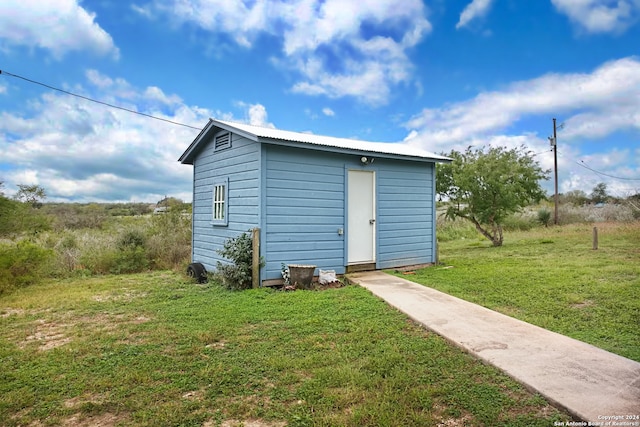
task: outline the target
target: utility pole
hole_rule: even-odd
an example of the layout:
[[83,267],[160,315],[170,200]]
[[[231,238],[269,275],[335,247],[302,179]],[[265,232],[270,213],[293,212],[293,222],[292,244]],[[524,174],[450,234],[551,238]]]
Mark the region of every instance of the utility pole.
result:
[[554,206],[554,225],[558,225],[558,178],[557,155],[557,139],[556,122],[556,118],[553,118],[553,138],[552,143],[554,155],[554,167],[555,183]]

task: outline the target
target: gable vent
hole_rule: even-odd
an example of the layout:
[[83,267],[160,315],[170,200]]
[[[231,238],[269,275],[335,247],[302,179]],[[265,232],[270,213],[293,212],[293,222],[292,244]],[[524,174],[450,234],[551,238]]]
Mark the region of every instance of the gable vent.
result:
[[222,134],[215,137],[215,141],[214,146],[215,146],[215,150],[221,150],[219,149],[229,148],[231,145],[231,140],[230,133],[224,133],[226,134]]

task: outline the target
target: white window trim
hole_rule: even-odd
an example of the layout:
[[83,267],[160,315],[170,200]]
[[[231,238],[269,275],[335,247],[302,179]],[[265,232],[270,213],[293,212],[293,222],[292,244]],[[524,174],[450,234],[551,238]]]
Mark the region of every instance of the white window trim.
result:
[[217,178],[213,180],[212,197],[212,225],[217,226],[228,226],[228,221],[229,187],[228,185],[229,181],[227,176],[223,178]]

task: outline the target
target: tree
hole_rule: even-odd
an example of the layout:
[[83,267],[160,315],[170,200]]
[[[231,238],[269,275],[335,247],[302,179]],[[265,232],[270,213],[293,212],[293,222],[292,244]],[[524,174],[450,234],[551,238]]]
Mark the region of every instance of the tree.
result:
[[601,182],[596,185],[593,189],[590,197],[592,202],[597,204],[600,203],[605,203],[609,197],[607,193],[607,187],[606,183]]
[[590,199],[585,192],[581,190],[572,190],[560,195],[560,203],[570,203],[576,206],[580,206],[586,203]]
[[538,181],[548,178],[550,170],[543,170],[524,147],[508,150],[503,147],[493,147],[488,150],[468,148],[463,154],[454,150],[446,155],[454,159],[451,163],[437,165],[436,190],[439,196],[448,200],[449,204],[446,213],[447,219],[463,218],[473,223],[478,231],[492,242],[493,246],[501,246],[503,242],[503,233],[502,224],[507,217],[534,202],[538,202],[546,196]]
[[40,211],[32,209],[29,205],[0,195],[0,238],[17,236],[24,232],[31,233],[36,233],[46,230],[50,228],[50,218]]
[[42,206],[42,202],[46,197],[46,193],[43,187],[36,185],[32,185],[18,184],[19,190],[15,196],[16,199],[29,204],[34,208],[39,208]]

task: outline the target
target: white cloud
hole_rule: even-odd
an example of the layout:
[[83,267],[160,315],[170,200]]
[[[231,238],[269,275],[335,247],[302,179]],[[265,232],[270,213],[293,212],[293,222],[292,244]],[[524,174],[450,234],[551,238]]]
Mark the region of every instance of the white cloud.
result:
[[326,107],[322,109],[322,113],[326,116],[330,117],[334,117],[335,116],[335,112],[330,108]]
[[313,64],[301,64],[299,69],[304,71],[309,79],[295,84],[292,89],[295,93],[303,93],[309,95],[324,95],[330,98],[338,98],[346,96],[352,96],[372,105],[381,105],[387,102],[391,91],[390,82],[386,82],[390,76],[386,73],[388,64],[382,64],[375,61],[368,61],[364,63],[353,60],[345,61],[346,73],[336,74],[329,72],[313,60]]
[[[4,167],[7,193],[19,183],[34,183],[44,186],[51,200],[68,201],[156,201],[168,194],[187,200],[191,199],[191,170],[176,160],[198,133],[197,129],[182,127],[100,105],[70,96],[47,92],[39,98],[28,101],[29,112],[0,111],[0,134],[7,137],[0,139],[0,160],[9,167]],[[88,73],[88,85],[74,87],[74,91],[89,97],[93,97],[163,118],[197,127],[203,126],[211,115],[211,111],[182,103],[175,95],[166,95],[158,87],[136,88],[121,79],[113,79],[95,72]],[[120,98],[118,90],[126,96]]]
[[470,22],[481,17],[485,16],[488,12],[491,6],[493,0],[474,0],[467,5],[463,11],[460,16],[459,21],[456,25],[456,29],[468,26]]
[[587,140],[595,140],[620,132],[640,132],[640,59],[631,57],[605,63],[590,73],[548,74],[531,80],[517,82],[509,85],[500,91],[484,92],[469,100],[448,105],[442,108],[426,109],[409,120],[405,125],[408,131],[406,142],[434,152],[448,151],[452,149],[462,150],[468,146],[505,146],[511,149],[523,144],[534,152],[544,168],[552,168],[552,157],[546,136],[551,133],[551,125],[549,120],[548,134],[525,133],[512,132],[519,121],[526,118],[533,119],[541,115],[549,118],[557,115],[564,118],[565,127],[557,137],[562,143],[559,149],[559,168],[563,177],[561,192],[577,189],[590,190],[597,182],[605,182],[620,192],[626,183],[604,176],[600,176],[578,164],[578,159],[593,163],[591,168],[609,175],[638,179],[640,172],[639,153],[603,145],[594,156],[584,156],[580,147]]
[[557,74],[548,74],[535,79],[513,83],[501,91],[484,92],[469,100],[435,109],[426,109],[409,120],[405,126],[410,130],[417,130],[420,134],[412,139],[439,148],[443,148],[456,143],[465,143],[471,138],[504,130],[524,116],[544,114],[566,114],[564,137],[577,138],[590,138],[604,136],[621,129],[640,129],[639,111],[640,107],[640,60],[631,57],[605,63],[591,73]]
[[237,101],[233,104],[242,111],[243,118],[238,118],[234,117],[233,113],[224,113],[217,111],[215,117],[219,119],[244,123],[256,126],[275,128],[274,124],[268,121],[268,114],[265,106],[259,103],[253,104],[241,101]]
[[[199,130],[168,123],[55,92],[48,92],[36,99],[26,100],[27,112],[0,111],[0,165],[7,195],[15,191],[17,184],[38,184],[44,186],[51,201],[145,201],[154,202],[168,195],[191,201],[192,169],[177,162],[179,157],[198,134]],[[166,93],[159,87],[137,88],[122,78],[113,78],[94,70],[87,70],[85,84],[70,88],[75,93],[129,109],[198,128],[204,126],[210,117],[272,127],[265,107],[260,104],[235,103],[244,119],[235,119],[233,113],[218,111],[187,105],[176,95]]]
[[606,33],[611,32],[615,33],[624,31],[630,26],[637,22],[640,17],[640,0],[551,0],[555,8],[560,12],[568,16],[571,21],[583,30],[590,33]]
[[96,15],[89,12],[78,4],[78,0],[50,0],[46,1],[36,0],[3,0],[0,4],[0,46],[19,46],[34,47],[49,50],[55,58],[60,59],[67,53],[73,51],[85,51],[94,52],[100,55],[110,55],[116,59],[119,57],[119,52],[110,35],[95,22]]
[[418,0],[311,0],[236,2],[221,0],[174,0],[170,3],[156,0],[153,7],[181,23],[189,23],[222,37],[226,37],[242,47],[251,48],[255,39],[265,33],[279,38],[282,44],[282,54],[273,62],[299,73],[300,79],[292,86],[292,91],[309,95],[322,95],[334,98],[350,96],[370,104],[377,105],[387,103],[393,86],[411,81],[412,65],[407,55],[408,50],[416,46],[431,29],[423,2]]
[[143,16],[148,19],[154,19],[155,17],[153,12],[149,7],[141,6],[135,4],[131,4],[133,5],[130,5],[131,10]]
[[249,118],[248,123],[252,125],[259,126],[275,128],[275,127],[272,123],[268,122],[267,113],[266,109],[263,105],[259,104],[251,104],[248,109],[248,116]]

